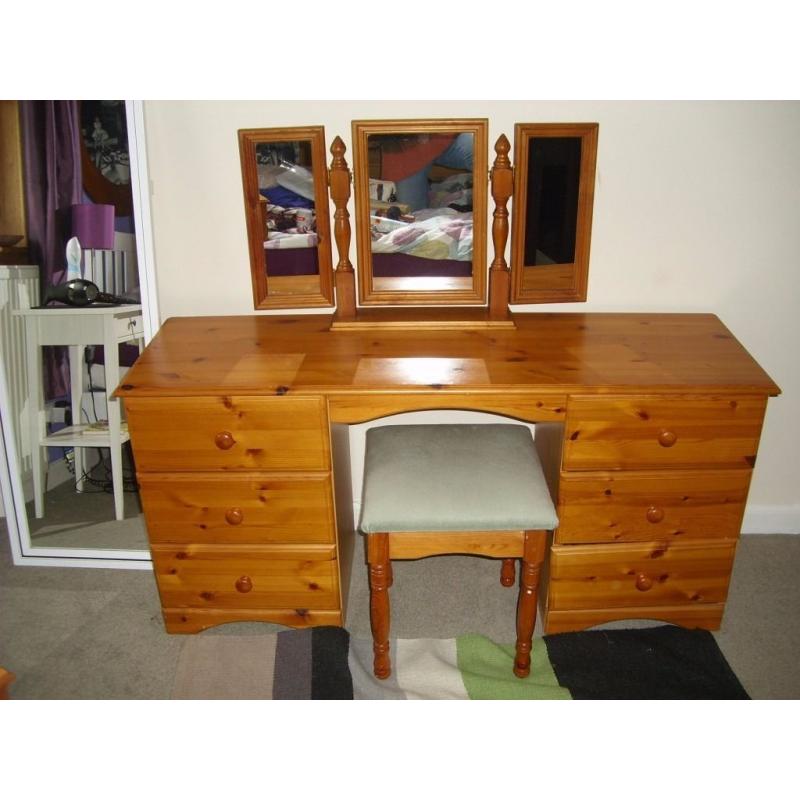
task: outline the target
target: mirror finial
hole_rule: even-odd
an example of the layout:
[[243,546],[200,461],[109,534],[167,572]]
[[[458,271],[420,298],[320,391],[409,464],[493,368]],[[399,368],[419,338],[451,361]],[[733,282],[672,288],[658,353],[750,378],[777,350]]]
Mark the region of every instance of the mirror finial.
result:
[[330,168],[329,177],[330,193],[335,207],[334,220],[334,236],[339,257],[335,272],[336,299],[337,303],[336,319],[350,319],[355,317],[356,310],[355,293],[355,272],[349,257],[351,231],[347,206],[350,195],[351,174],[344,156],[346,147],[341,137],[337,136],[333,140],[330,151],[333,156]]
[[511,147],[510,143],[505,134],[501,134],[495,144],[494,148],[497,155],[494,166],[510,167],[511,163],[508,157]]
[[496,156],[491,172],[491,192],[495,205],[492,228],[492,237],[495,255],[490,267],[489,276],[489,302],[490,314],[493,319],[504,318],[508,315],[508,307],[510,296],[510,272],[504,255],[509,231],[507,203],[513,192],[513,170],[508,154],[510,150],[510,142],[502,133],[494,145]]

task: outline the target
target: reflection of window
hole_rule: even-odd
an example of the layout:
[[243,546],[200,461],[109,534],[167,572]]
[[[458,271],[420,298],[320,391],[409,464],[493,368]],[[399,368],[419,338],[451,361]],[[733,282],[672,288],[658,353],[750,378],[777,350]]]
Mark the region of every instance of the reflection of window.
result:
[[529,143],[528,178],[528,201],[525,242],[525,263],[530,265],[574,263],[575,258],[576,234],[581,161],[581,139],[577,137],[532,137]]
[[256,163],[262,165],[280,165],[283,161],[311,168],[311,149],[310,142],[287,141],[285,142],[278,142],[260,143],[256,145]]
[[126,119],[124,101],[120,100],[92,100],[81,102],[81,134],[91,162],[106,180],[115,185],[126,185],[130,183],[130,169]]

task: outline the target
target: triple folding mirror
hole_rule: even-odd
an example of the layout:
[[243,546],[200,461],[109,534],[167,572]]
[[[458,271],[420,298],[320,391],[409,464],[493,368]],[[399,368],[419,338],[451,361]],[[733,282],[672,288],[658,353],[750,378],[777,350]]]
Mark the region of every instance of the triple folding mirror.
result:
[[[412,120],[353,121],[352,129],[358,286],[359,305],[484,305],[487,300],[487,254],[489,181],[487,119]],[[239,130],[239,140],[255,309],[334,306],[334,288],[324,129],[320,126]],[[573,124],[518,123],[515,127],[513,196],[511,212],[510,303],[578,302],[586,299],[598,128],[597,123]],[[337,244],[341,263],[349,264],[349,214],[337,205]],[[502,265],[507,232],[506,209],[495,207],[493,238]],[[498,216],[504,233],[496,237]]]

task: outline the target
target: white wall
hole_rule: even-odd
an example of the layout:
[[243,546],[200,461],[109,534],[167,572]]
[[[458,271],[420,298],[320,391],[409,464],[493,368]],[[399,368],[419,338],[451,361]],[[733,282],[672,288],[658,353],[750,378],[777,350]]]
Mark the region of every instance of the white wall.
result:
[[[595,121],[600,125],[588,303],[518,307],[522,310],[649,311],[699,311],[716,313],[783,389],[783,396],[770,401],[744,530],[800,531],[800,470],[796,454],[800,451],[800,371],[798,367],[800,271],[800,103],[734,102],[535,102],[531,101],[387,102],[158,102],[144,103],[161,319],[181,315],[253,313],[237,136],[238,128],[324,124],[328,148],[337,133],[345,141],[352,166],[350,120],[422,117],[488,117],[490,146],[502,132],[512,139],[514,122]],[[357,262],[353,238],[351,260]]]

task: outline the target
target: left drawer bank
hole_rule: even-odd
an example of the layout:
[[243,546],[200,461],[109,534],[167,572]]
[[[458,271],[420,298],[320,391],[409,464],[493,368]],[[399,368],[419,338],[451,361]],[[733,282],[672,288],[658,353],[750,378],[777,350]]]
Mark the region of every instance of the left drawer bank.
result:
[[224,622],[265,621],[296,627],[343,624],[342,596],[335,522],[329,428],[324,397],[291,397],[220,396],[216,397],[125,398],[125,404],[158,588],[167,632],[193,633]]

